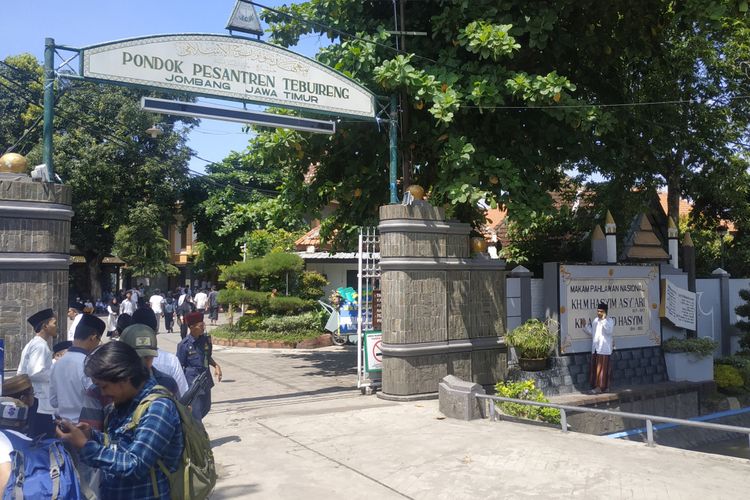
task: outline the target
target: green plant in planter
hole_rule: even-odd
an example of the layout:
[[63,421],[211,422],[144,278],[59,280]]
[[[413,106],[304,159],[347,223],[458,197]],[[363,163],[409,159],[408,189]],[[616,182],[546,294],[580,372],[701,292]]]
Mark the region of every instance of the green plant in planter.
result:
[[699,357],[704,357],[709,356],[714,352],[717,347],[717,343],[711,339],[706,337],[700,338],[682,338],[674,337],[667,340],[662,343],[662,351],[669,353],[687,353],[694,354]]
[[530,319],[512,330],[505,335],[505,339],[507,344],[515,349],[519,358],[530,359],[539,359],[549,357],[557,342],[557,323],[549,318],[543,322],[537,319]]

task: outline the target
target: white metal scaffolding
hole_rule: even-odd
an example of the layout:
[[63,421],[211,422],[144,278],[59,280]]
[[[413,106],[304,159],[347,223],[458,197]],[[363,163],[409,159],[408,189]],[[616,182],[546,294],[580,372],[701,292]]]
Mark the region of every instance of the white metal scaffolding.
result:
[[359,233],[358,258],[358,306],[357,341],[357,358],[358,386],[363,394],[371,394],[381,386],[380,372],[368,370],[365,354],[366,345],[365,336],[374,330],[373,323],[373,304],[374,292],[380,289],[380,268],[379,235],[376,227],[362,227]]

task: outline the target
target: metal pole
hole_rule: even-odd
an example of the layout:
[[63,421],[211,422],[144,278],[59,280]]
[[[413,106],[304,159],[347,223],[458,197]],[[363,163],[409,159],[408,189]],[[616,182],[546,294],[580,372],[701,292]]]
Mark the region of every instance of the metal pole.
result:
[[45,38],[44,65],[43,123],[43,161],[47,167],[47,171],[50,182],[54,182],[53,147],[53,130],[54,108],[54,52],[55,44],[53,38]]
[[725,268],[724,244],[724,236],[722,233],[720,236],[720,266],[723,271]]
[[654,446],[653,429],[653,424],[651,420],[647,418],[646,422],[647,432],[647,442],[648,446],[652,447]]
[[390,204],[398,204],[399,202],[396,185],[397,181],[397,170],[398,166],[397,151],[397,139],[398,117],[397,111],[398,105],[398,99],[396,95],[391,95],[390,100],[390,124],[389,137],[390,159],[390,167],[389,171],[390,177]]
[[568,432],[567,418],[566,411],[563,409],[560,410],[561,422],[561,429],[564,433]]
[[362,268],[363,250],[363,228],[360,228],[358,238],[358,306],[357,339],[357,371],[358,379],[357,383],[359,388],[363,387],[364,383],[363,355],[362,346],[364,345],[363,338],[363,332],[362,323],[363,319],[362,314],[362,280],[363,272]]

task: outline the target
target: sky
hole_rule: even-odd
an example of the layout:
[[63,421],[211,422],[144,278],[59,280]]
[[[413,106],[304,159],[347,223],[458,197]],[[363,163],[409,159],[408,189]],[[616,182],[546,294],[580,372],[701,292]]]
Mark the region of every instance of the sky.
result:
[[[0,32],[0,61],[10,55],[31,53],[41,62],[43,58],[45,37],[53,38],[56,44],[80,48],[90,45],[121,39],[154,34],[195,33],[229,34],[225,27],[236,0],[0,0],[0,11],[4,24]],[[203,159],[219,162],[232,151],[245,151],[250,136],[242,130],[243,124],[203,119],[199,127],[191,132],[188,145]],[[293,50],[308,57],[313,57],[323,42],[316,34],[305,38]],[[241,103],[200,98],[198,102],[207,102],[228,107],[241,107]],[[190,160],[190,169],[203,173],[207,163],[195,157]],[[300,2],[287,0],[257,0],[268,7]],[[56,66],[60,65],[62,59],[56,58]]]

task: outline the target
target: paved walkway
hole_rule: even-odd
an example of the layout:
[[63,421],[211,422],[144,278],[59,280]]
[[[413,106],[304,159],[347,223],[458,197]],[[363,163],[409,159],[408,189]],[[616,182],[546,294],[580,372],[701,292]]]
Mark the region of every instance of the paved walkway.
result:
[[[435,401],[395,403],[360,394],[356,387],[355,359],[353,347],[306,350],[256,349],[215,347],[215,357],[222,366],[225,380],[213,389],[213,409],[205,421],[221,476],[212,498],[307,499],[413,499],[542,498],[733,499],[746,497],[750,465],[746,460],[646,445],[505,422],[465,422],[442,418]],[[179,334],[159,335],[160,346],[173,350]]]

